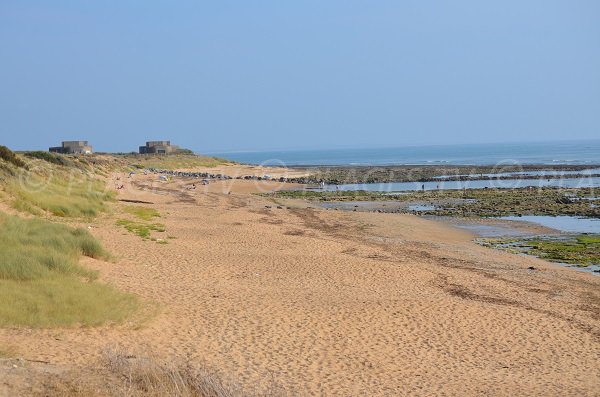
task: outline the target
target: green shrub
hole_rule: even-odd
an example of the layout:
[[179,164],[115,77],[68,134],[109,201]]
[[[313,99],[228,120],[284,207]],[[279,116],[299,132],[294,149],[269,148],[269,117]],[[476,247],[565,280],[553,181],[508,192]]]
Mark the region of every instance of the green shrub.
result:
[[64,166],[70,164],[65,158],[65,157],[54,154],[49,152],[41,151],[32,151],[24,153],[25,156],[42,160],[46,161],[50,163],[59,165]]
[[13,153],[10,149],[5,146],[0,145],[0,159],[2,159],[9,163],[10,163],[20,168],[26,168],[26,164]]

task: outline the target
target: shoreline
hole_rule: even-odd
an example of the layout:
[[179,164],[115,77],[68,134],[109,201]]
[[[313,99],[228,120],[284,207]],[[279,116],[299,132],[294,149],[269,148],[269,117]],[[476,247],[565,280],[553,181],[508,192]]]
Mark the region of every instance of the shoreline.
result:
[[[589,177],[590,175],[583,173],[576,176],[569,174],[560,175],[560,172],[569,172],[591,170],[600,170],[600,164],[577,165],[561,164],[546,165],[542,164],[516,165],[492,165],[470,166],[446,164],[448,165],[407,165],[385,166],[350,166],[346,165],[334,166],[319,166],[303,167],[289,166],[293,170],[300,169],[310,172],[311,177],[314,181],[337,185],[367,183],[424,182],[463,181],[488,180],[531,179],[547,179]],[[558,173],[553,175],[537,175],[519,174],[519,172],[535,172],[537,171],[549,171]],[[483,174],[500,174],[502,173],[515,173],[509,176],[479,176]],[[440,179],[444,176],[449,176],[450,178]],[[600,175],[600,171],[593,173]]]
[[[118,179],[125,187],[119,190],[111,211],[84,225],[115,256],[112,262],[86,258],[84,264],[100,272],[102,281],[159,306],[161,310],[141,326],[134,324],[48,329],[0,328],[0,344],[14,345],[18,356],[30,360],[24,367],[17,359],[0,363],[0,376],[7,374],[8,391],[44,390],[50,378],[68,382],[71,376],[90,372],[109,346],[118,346],[130,356],[142,357],[150,352],[162,362],[184,358],[190,365],[216,369],[226,379],[233,379],[247,391],[266,389],[271,378],[289,395],[429,395],[433,394],[478,395],[491,389],[500,394],[534,394],[593,395],[600,385],[588,370],[596,368],[600,346],[600,278],[542,261],[482,247],[473,242],[471,233],[412,215],[327,211],[300,200],[285,206],[260,193],[259,183],[252,180],[219,180],[192,190],[186,177],[161,182],[157,175],[119,173]],[[117,224],[131,204],[158,212],[164,231],[154,231],[145,239]],[[261,181],[271,192],[281,187],[272,181]],[[231,172],[250,173],[248,168],[227,167]]]

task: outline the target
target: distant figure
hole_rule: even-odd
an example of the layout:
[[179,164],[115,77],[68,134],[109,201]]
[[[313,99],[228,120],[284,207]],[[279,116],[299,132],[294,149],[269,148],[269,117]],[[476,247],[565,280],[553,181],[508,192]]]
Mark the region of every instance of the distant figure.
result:
[[422,191],[425,191],[425,184],[422,184]]

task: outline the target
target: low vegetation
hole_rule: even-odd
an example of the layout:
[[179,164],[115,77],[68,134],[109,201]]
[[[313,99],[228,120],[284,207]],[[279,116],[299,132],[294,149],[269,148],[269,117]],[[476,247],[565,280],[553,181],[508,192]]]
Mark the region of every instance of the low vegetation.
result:
[[124,206],[124,211],[135,216],[136,217],[143,220],[148,221],[156,217],[160,217],[160,213],[156,209],[140,206]]
[[130,232],[142,238],[157,242],[161,244],[167,244],[166,238],[157,238],[152,236],[152,232],[157,232],[162,233],[166,231],[165,227],[162,223],[150,222],[155,218],[160,217],[160,214],[158,210],[152,208],[141,206],[126,206],[123,208],[124,212],[134,216],[137,220],[123,219],[117,220],[117,225],[123,227]]
[[[13,167],[4,170],[1,180],[0,189],[10,198],[12,207],[20,211],[38,215],[46,213],[61,217],[82,217],[91,218],[108,209],[107,202],[112,200],[114,196],[112,192],[106,189],[106,183],[79,160],[64,160],[65,165],[59,165],[63,160],[54,161],[42,160],[37,157],[31,159],[28,165],[30,170],[18,170]],[[45,153],[51,158],[62,158],[62,156]]]
[[556,188],[548,187],[535,189],[522,188],[516,189],[478,189],[456,190],[436,190],[405,192],[401,194],[393,194],[381,192],[355,191],[324,192],[314,191],[281,191],[264,195],[269,197],[303,199],[326,202],[365,201],[394,201],[404,203],[416,203],[432,205],[436,208],[429,211],[419,211],[424,215],[459,216],[478,216],[489,217],[531,215],[567,215],[593,217],[600,218],[600,201],[596,201],[597,188]]
[[20,326],[43,327],[81,325],[93,326],[109,322],[120,322],[137,309],[137,301],[133,296],[119,292],[110,286],[96,282],[97,273],[79,265],[79,259],[83,255],[95,258],[107,258],[108,254],[94,238],[85,229],[77,229],[40,219],[26,219],[0,214],[0,252],[2,256],[0,263],[0,326]]
[[190,397],[207,397],[278,396],[290,395],[292,394],[273,380],[264,382],[254,390],[243,389],[238,382],[223,379],[222,374],[205,366],[191,363],[185,360],[164,360],[147,353],[133,352],[118,348],[110,348],[105,351],[98,363],[89,367],[70,372],[45,373],[41,378],[37,388],[43,390],[40,396],[86,397],[91,396],[124,397],[158,397],[167,396]]
[[79,276],[90,280],[96,278],[94,273],[78,265],[79,256],[83,255],[94,258],[107,258],[108,255],[94,237],[84,229],[75,229],[64,225],[56,224],[40,219],[34,219],[24,220],[17,217],[2,215],[0,219],[1,224],[0,235],[0,252],[4,253],[0,263],[0,279],[25,280],[44,279],[55,273]]
[[100,213],[108,210],[106,203],[114,198],[114,194],[106,190],[104,183],[90,176],[82,174],[70,178],[55,174],[44,176],[31,173],[26,178],[13,181],[6,186],[14,198],[13,207],[18,210],[36,214],[46,211],[55,216],[64,217],[95,217]]
[[508,239],[487,239],[481,240],[482,244],[487,246],[506,250],[517,253],[523,253],[535,256],[549,261],[576,265],[580,267],[586,267],[592,265],[600,265],[600,235],[579,235],[570,237],[536,238],[520,240]]
[[23,153],[26,157],[39,159],[50,163],[58,165],[65,166],[72,164],[73,163],[67,160],[68,157],[63,155],[58,155],[53,153],[42,151],[32,151],[28,152]]
[[5,146],[0,145],[0,159],[19,168],[26,168],[26,163],[18,157],[10,149]]
[[117,221],[117,225],[123,227],[130,232],[142,238],[147,239],[152,239],[151,234],[152,231],[159,232],[165,232],[166,230],[164,224],[156,223],[138,222],[125,219],[121,219]]
[[139,169],[148,168],[165,169],[169,170],[180,169],[189,169],[199,167],[214,167],[225,164],[232,163],[228,160],[216,157],[188,154],[162,155],[138,155],[131,154],[125,155],[114,156],[121,159],[131,167]]

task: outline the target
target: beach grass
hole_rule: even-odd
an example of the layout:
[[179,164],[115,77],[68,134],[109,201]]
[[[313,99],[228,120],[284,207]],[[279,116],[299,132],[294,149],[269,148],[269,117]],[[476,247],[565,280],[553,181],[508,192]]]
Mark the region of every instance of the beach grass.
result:
[[109,254],[105,251],[96,239],[84,229],[77,229],[40,219],[26,219],[0,214],[0,253],[2,257],[0,264],[0,326],[15,326],[46,327],[79,325],[94,326],[109,322],[120,322],[136,310],[138,303],[134,296],[120,292],[108,285],[95,282],[98,273],[82,266],[78,262],[82,255],[94,258],[108,258]]
[[116,397],[153,397],[170,396],[193,397],[289,396],[294,394],[272,377],[264,380],[249,390],[244,389],[240,381],[206,364],[191,360],[187,357],[176,356],[166,359],[147,349],[128,350],[118,345],[111,345],[102,352],[99,360],[86,367],[73,371],[64,371],[44,376],[41,389],[52,391],[52,395],[67,397],[97,396]]
[[[16,210],[36,215],[52,215],[60,217],[92,218],[109,209],[107,202],[114,200],[114,193],[108,189],[105,180],[99,174],[105,166],[94,166],[86,159],[73,156],[59,155],[43,152],[27,152],[17,155],[11,152],[14,158],[5,153],[5,158],[0,158],[0,189],[3,193],[4,199]],[[21,163],[25,164],[19,167]]]
[[107,323],[119,323],[125,320],[137,310],[138,306],[137,300],[133,296],[123,293],[108,285],[95,282],[83,282],[76,277],[56,275],[52,277],[32,281],[0,280],[0,326],[24,326],[36,328],[45,328],[71,326],[97,326]]
[[126,155],[125,159],[130,165],[130,167],[137,169],[149,168],[173,170],[176,169],[190,169],[198,167],[206,167],[210,168],[225,164],[232,163],[231,161],[216,157],[198,155],[184,154],[176,154],[174,155]]
[[53,173],[49,175],[41,175],[29,172],[25,177],[10,181],[5,187],[14,198],[12,206],[18,210],[38,215],[46,211],[57,217],[85,217],[90,218],[108,210],[107,202],[114,199],[114,194],[106,189],[105,183],[91,176],[80,173],[75,177],[59,173]]
[[68,166],[73,164],[73,162],[69,160],[67,156],[57,154],[43,151],[30,151],[23,154],[27,157],[39,159],[57,165]]

